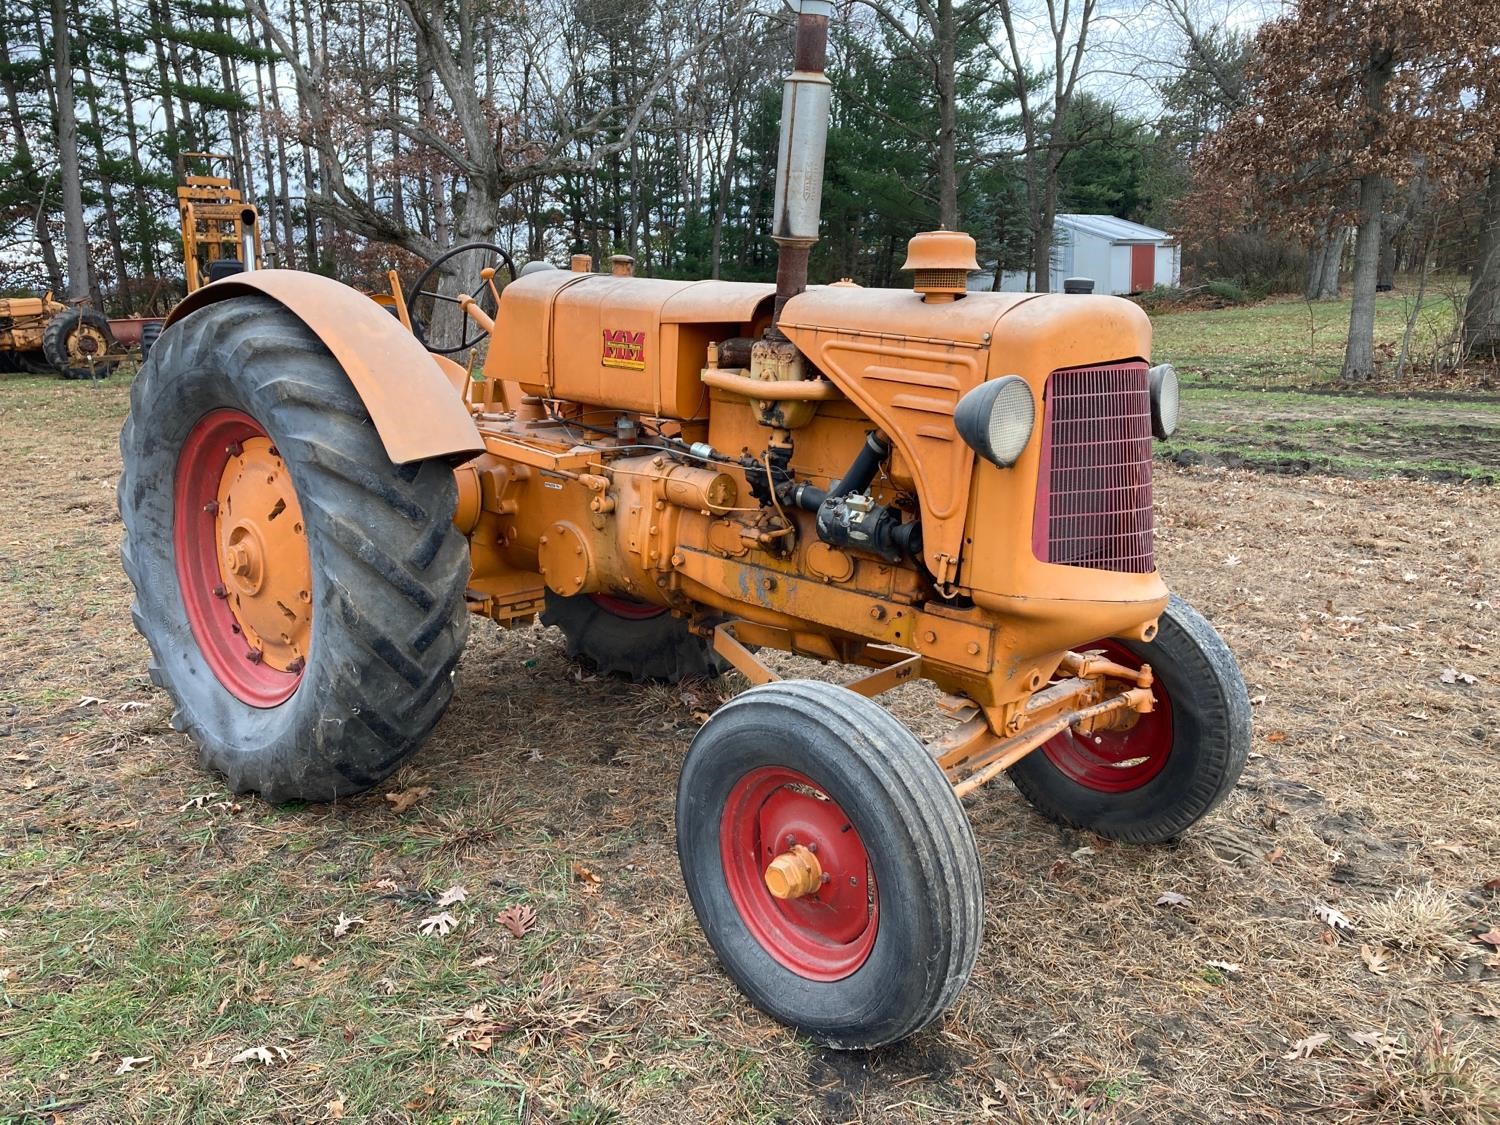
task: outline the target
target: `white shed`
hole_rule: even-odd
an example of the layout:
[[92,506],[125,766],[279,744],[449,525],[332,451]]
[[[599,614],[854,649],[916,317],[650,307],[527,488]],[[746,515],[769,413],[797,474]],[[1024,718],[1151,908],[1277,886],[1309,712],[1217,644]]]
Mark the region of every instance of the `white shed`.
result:
[[[1058,214],[1055,221],[1051,268],[1051,292],[1062,292],[1065,278],[1083,277],[1094,280],[1094,292],[1120,295],[1144,292],[1156,285],[1176,286],[1180,283],[1181,249],[1167,232],[1106,215]],[[1028,271],[1004,271],[1000,289],[1009,292],[1032,291],[1034,278]],[[993,286],[993,270],[970,275],[970,290],[988,290]]]

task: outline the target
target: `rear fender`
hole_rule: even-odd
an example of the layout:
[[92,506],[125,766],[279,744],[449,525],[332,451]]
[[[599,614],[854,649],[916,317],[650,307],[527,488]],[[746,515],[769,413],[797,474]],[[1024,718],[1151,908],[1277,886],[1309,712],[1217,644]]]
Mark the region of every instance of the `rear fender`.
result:
[[485,449],[464,401],[433,357],[399,322],[371,298],[326,276],[296,270],[256,270],[202,287],[180,302],[165,321],[168,326],[210,303],[250,294],[263,294],[279,302],[311,329],[340,363],[361,398],[392,462],[403,464],[442,456],[458,462]]

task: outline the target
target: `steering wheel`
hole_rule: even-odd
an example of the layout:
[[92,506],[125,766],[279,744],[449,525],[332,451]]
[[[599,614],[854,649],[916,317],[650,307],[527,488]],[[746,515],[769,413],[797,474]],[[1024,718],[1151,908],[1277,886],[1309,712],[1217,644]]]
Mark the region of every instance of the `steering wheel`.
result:
[[[449,261],[461,255],[472,254],[483,255],[473,277],[475,284],[457,291],[472,294],[478,307],[493,319],[496,313],[494,295],[479,273],[488,265],[504,266],[513,282],[518,275],[511,254],[497,245],[480,242],[471,242],[452,248],[435,259],[419,277],[409,291],[408,308],[413,334],[431,352],[442,355],[453,355],[476,346],[485,339],[485,332],[459,309],[463,324],[459,344],[449,347],[436,346],[429,338],[432,316],[439,301],[458,305],[457,295],[444,294],[428,287]],[[425,302],[426,317],[419,314],[419,302]]]

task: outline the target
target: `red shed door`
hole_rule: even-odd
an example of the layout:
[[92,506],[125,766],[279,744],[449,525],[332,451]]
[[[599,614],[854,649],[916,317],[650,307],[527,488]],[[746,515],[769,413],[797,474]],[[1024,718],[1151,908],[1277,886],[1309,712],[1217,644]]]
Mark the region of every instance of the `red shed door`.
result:
[[1131,292],[1139,293],[1151,289],[1155,283],[1155,252],[1156,248],[1154,244],[1139,244],[1131,246]]

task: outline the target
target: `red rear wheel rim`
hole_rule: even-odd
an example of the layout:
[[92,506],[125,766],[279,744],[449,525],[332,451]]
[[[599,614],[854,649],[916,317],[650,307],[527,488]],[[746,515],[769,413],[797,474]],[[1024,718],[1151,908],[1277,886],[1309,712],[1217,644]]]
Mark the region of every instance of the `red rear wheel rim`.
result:
[[614,616],[629,620],[643,620],[657,617],[668,612],[668,608],[630,599],[604,594],[592,594],[588,597],[598,606]]
[[275,707],[293,694],[301,680],[302,671],[284,671],[249,659],[251,648],[226,600],[214,593],[224,586],[215,516],[220,485],[234,447],[248,439],[269,437],[255,419],[240,411],[224,409],[211,412],[198,421],[179,450],[174,489],[173,541],[177,575],[189,626],[206,663],[224,688],[244,703],[261,708]]
[[[777,962],[803,978],[832,982],[848,976],[864,965],[873,947],[878,925],[878,894],[863,841],[839,805],[805,774],[782,767],[761,767],[742,777],[729,794],[722,813],[720,837],[721,857],[730,897],[750,933]],[[802,897],[784,900],[771,895],[763,878],[770,861],[796,843],[813,851],[826,878],[820,890]]]
[[[1085,787],[1099,792],[1122,793],[1140,788],[1153,779],[1164,768],[1172,750],[1173,730],[1171,702],[1158,676],[1153,683],[1154,710],[1138,716],[1135,724],[1127,729],[1098,731],[1092,734],[1082,734],[1071,729],[1043,744],[1042,750],[1055,767],[1070,779]],[[1088,651],[1101,650],[1108,659],[1130,668],[1139,668],[1146,662],[1118,642],[1106,640],[1087,646]]]

